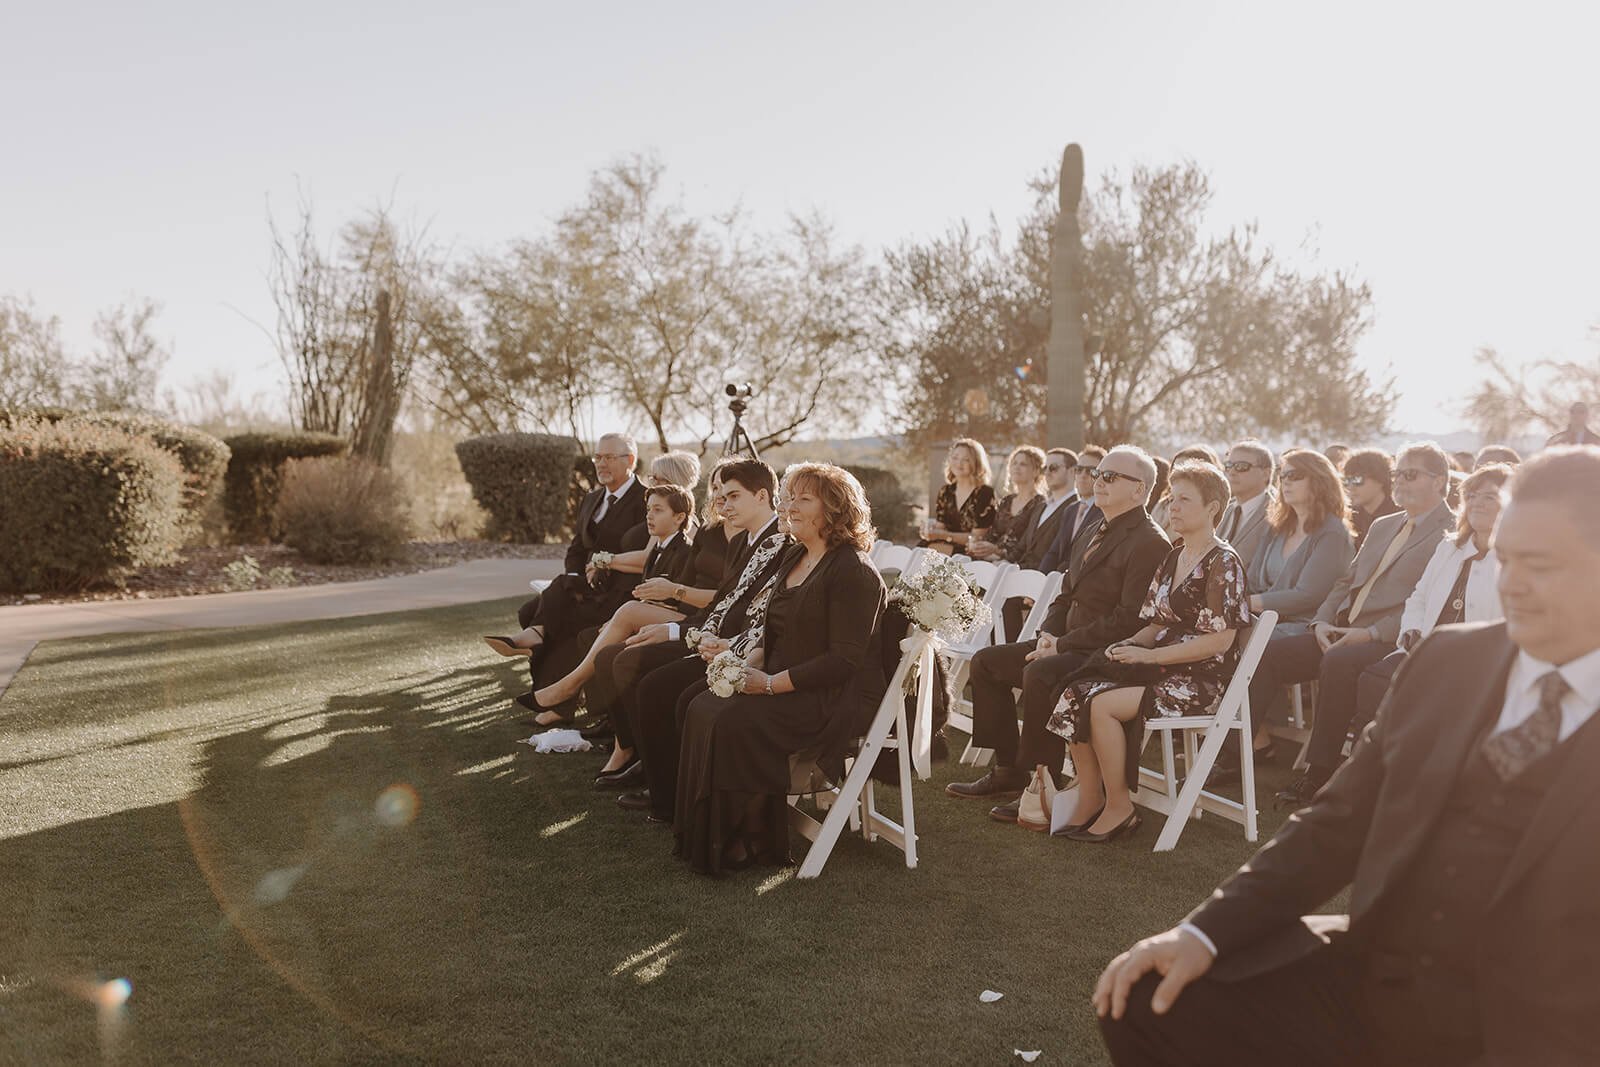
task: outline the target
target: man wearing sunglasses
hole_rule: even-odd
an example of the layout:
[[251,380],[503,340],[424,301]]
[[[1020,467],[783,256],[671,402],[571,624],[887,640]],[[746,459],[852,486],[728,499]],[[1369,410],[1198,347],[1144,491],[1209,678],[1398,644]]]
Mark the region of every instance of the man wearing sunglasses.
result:
[[1274,471],[1274,459],[1271,451],[1254,439],[1239,442],[1230,449],[1224,468],[1233,498],[1224,511],[1218,526],[1217,536],[1233,547],[1242,561],[1248,566],[1260,544],[1271,530],[1267,517],[1275,495],[1271,487]]
[[1258,716],[1267,713],[1285,685],[1318,680],[1312,761],[1315,766],[1278,795],[1284,803],[1302,804],[1325,782],[1338,763],[1345,736],[1357,707],[1357,682],[1362,672],[1396,650],[1405,603],[1454,519],[1445,501],[1451,462],[1435,443],[1407,445],[1398,456],[1394,494],[1401,511],[1375,521],[1348,569],[1336,583],[1315,616],[1309,633],[1275,637],[1268,645],[1249,687],[1251,707]]
[[[1091,653],[1134,634],[1144,625],[1140,616],[1153,575],[1171,548],[1166,536],[1144,509],[1157,473],[1151,456],[1132,446],[1118,446],[1105,455],[1096,469],[1094,499],[1105,519],[1095,533],[1074,549],[1060,595],[1053,601],[1036,641],[990,646],[978,652],[972,661],[974,745],[995,750],[995,767],[976,782],[947,785],[950,796],[999,802],[989,812],[996,821],[1016,823],[1019,796],[1034,768],[1042,764],[1058,775],[1065,756],[1065,740],[1047,729],[1048,719],[1064,679],[1083,664]],[[1023,690],[1024,720],[1019,739],[1014,689]]]
[[1066,505],[1054,539],[1036,567],[1046,573],[1065,570],[1075,548],[1081,549],[1093,535],[1104,517],[1095,503],[1095,484],[1094,473],[1107,451],[1096,445],[1084,445],[1078,456],[1073,471],[1075,482],[1075,498]]

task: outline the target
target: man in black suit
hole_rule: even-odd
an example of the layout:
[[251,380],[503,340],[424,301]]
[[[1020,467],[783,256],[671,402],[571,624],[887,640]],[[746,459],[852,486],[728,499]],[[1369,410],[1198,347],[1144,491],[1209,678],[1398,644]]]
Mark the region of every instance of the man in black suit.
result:
[[[1062,592],[1052,604],[1036,641],[991,646],[978,652],[972,661],[974,745],[995,750],[995,767],[976,782],[949,784],[947,794],[962,798],[1010,801],[992,808],[989,815],[999,821],[1016,822],[1017,799],[1034,767],[1043,764],[1058,774],[1065,756],[1065,741],[1045,728],[1064,679],[1083,664],[1089,654],[1137,632],[1142,627],[1141,613],[1153,575],[1171,548],[1169,541],[1143,508],[1157,474],[1152,458],[1136,447],[1119,445],[1099,460],[1094,499],[1106,519],[1070,562]],[[1014,688],[1023,689],[1024,721],[1019,742]]]
[[[1055,542],[1062,523],[1067,516],[1076,514],[1073,506],[1079,500],[1073,486],[1078,458],[1070,449],[1054,448],[1047,453],[1044,475],[1046,492],[1044,502],[1031,524],[1013,542],[1007,556],[1009,561],[1024,569],[1041,570],[1043,559]],[[1002,608],[1005,617],[1007,633],[1014,634],[1020,631],[1033,602],[1020,597],[1007,599]]]
[[1104,518],[1095,502],[1095,482],[1093,474],[1106,454],[1105,450],[1095,445],[1086,445],[1079,453],[1074,469],[1076,484],[1075,499],[1064,513],[1055,538],[1040,562],[1038,569],[1047,573],[1066,570],[1075,550],[1086,544]]
[[[1176,928],[1141,942],[1111,962],[1093,994],[1107,1044],[1117,1064],[1290,1063],[1577,1065],[1594,1063],[1600,1044],[1600,963],[1600,683],[1600,449],[1585,446],[1544,452],[1519,470],[1494,538],[1505,623],[1442,626],[1412,651],[1351,758],[1260,852]],[[1349,886],[1350,914],[1301,917]]]

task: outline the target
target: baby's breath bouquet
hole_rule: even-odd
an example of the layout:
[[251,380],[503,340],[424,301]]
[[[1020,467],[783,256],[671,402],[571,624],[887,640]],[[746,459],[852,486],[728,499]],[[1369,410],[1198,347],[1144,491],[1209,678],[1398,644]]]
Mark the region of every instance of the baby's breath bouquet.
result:
[[740,691],[742,687],[746,663],[730,650],[719,653],[707,666],[707,680],[709,688],[716,696],[726,698]]
[[992,619],[991,611],[981,598],[973,582],[958,562],[942,556],[922,573],[909,577],[902,576],[889,597],[916,627],[947,640],[958,640],[989,624]]

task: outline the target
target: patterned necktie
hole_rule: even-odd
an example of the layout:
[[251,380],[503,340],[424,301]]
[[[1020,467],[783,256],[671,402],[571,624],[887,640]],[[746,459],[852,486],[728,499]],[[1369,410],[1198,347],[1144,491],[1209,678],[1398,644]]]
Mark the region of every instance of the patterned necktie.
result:
[[617,498],[614,494],[608,492],[605,497],[600,507],[596,509],[591,519],[591,524],[598,524],[609,512],[611,508],[615,503]]
[[1483,742],[1481,752],[1503,781],[1511,780],[1557,745],[1561,721],[1561,701],[1571,688],[1559,671],[1552,670],[1539,679],[1539,704],[1535,713],[1518,726],[1492,735]]
[[1084,562],[1088,562],[1099,551],[1105,538],[1108,524],[1103,522],[1094,533],[1086,548],[1083,558]]

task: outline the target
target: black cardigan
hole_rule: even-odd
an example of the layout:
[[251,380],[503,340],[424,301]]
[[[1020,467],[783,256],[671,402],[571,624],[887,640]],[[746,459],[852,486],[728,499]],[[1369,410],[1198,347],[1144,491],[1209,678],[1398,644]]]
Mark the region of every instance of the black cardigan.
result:
[[[764,671],[774,674],[787,670],[794,689],[840,691],[861,679],[863,670],[882,676],[874,642],[887,597],[881,578],[867,558],[850,544],[839,544],[825,553],[811,576],[792,592],[795,598],[780,636],[766,635]],[[776,580],[781,584],[806,553],[798,544],[785,555]]]

